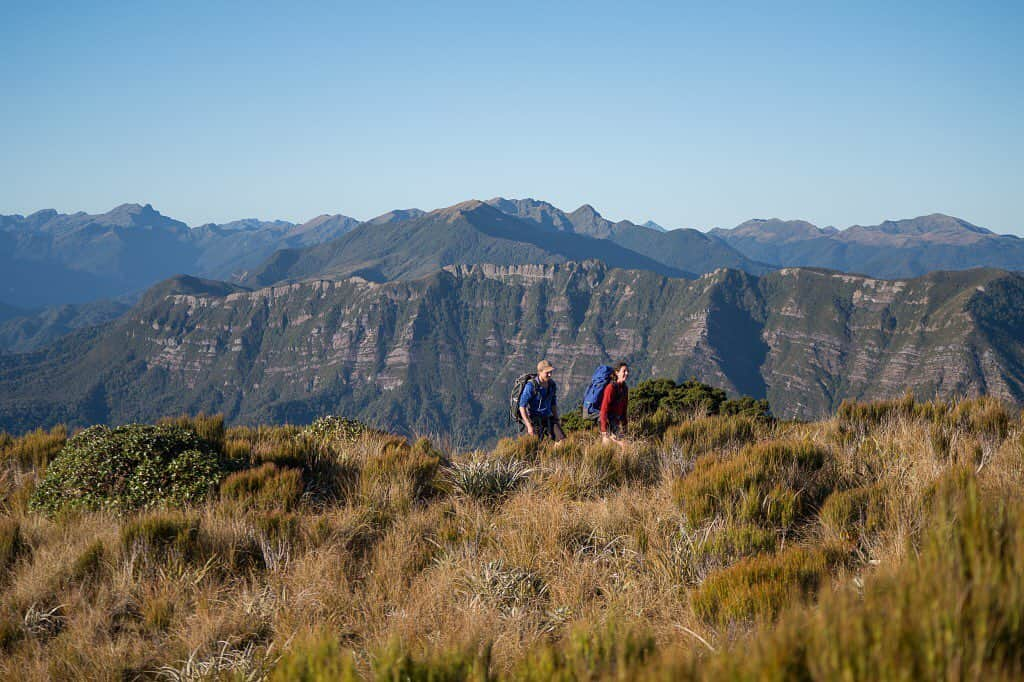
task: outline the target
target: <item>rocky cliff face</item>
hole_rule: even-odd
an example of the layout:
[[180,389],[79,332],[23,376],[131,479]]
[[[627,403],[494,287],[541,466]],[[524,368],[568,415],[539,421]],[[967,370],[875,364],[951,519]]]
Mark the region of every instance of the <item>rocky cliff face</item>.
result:
[[306,421],[327,412],[357,416],[407,433],[448,434],[458,444],[475,445],[509,432],[504,407],[510,381],[545,356],[556,365],[563,411],[574,406],[597,363],[625,357],[634,365],[634,381],[650,377],[697,378],[738,393],[768,398],[778,416],[810,417],[828,413],[844,398],[899,396],[910,387],[923,396],[988,393],[1019,402],[1023,399],[1024,278],[997,271],[939,273],[915,280],[891,282],[815,270],[789,269],[758,278],[739,271],[721,269],[691,282],[646,272],[617,270],[590,261],[583,264],[504,266],[451,266],[424,279],[377,284],[358,278],[303,282],[248,291],[196,280],[164,283],[126,316],[104,328],[75,333],[47,351],[0,358],[0,428],[20,430],[60,420],[78,423],[148,419],[184,411],[223,410],[233,422]]

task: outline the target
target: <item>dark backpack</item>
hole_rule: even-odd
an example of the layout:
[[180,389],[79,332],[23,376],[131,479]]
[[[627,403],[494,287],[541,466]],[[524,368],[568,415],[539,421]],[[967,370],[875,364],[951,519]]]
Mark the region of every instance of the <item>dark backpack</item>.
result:
[[593,415],[599,412],[604,390],[614,376],[614,371],[612,367],[605,365],[600,365],[595,371],[592,376],[591,382],[585,393],[583,404],[583,408],[584,416],[588,416]]
[[[519,403],[523,390],[528,382],[533,382],[535,390],[540,391],[540,383],[535,373],[528,373],[518,376],[513,384],[510,396],[510,410],[509,415],[510,423],[517,423],[522,424],[522,419],[519,409]],[[553,401],[557,401],[557,385],[554,380],[550,380]]]
[[532,373],[529,373],[518,376],[513,384],[510,397],[510,408],[509,417],[510,423],[517,423],[522,424],[522,418],[519,409],[519,401],[522,393],[527,383],[536,380],[537,375]]

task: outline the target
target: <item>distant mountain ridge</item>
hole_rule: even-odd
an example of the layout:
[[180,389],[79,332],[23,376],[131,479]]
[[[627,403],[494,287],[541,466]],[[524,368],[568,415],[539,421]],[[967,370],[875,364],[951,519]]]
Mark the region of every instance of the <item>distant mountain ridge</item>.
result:
[[280,251],[241,281],[248,286],[258,287],[286,281],[299,281],[312,278],[334,278],[356,275],[371,281],[380,282],[398,279],[418,279],[449,265],[470,265],[478,263],[492,263],[501,265],[552,264],[576,260],[597,259],[613,267],[644,270],[677,277],[691,277],[695,275],[609,241],[576,232],[561,212],[542,202],[535,202],[523,211],[532,217],[525,219],[500,209],[490,203],[472,200],[401,220],[382,223],[367,222],[338,239],[305,249]]
[[634,381],[658,375],[682,380],[694,376],[734,392],[768,398],[778,416],[807,418],[827,414],[845,398],[894,398],[911,389],[921,397],[988,394],[1020,404],[1024,401],[1024,276],[990,269],[937,273],[911,280],[889,281],[813,269],[787,268],[759,277],[726,268],[693,280],[669,278],[648,271],[612,269],[598,262],[533,265],[452,265],[420,279],[375,283],[359,277],[304,281],[247,291],[229,283],[179,277],[156,286],[126,315],[106,325],[75,331],[47,349],[0,357],[0,428],[17,431],[58,422],[81,424],[143,420],[180,412],[223,411],[232,422],[305,422],[327,412],[359,417],[407,433],[446,433],[472,446],[509,432],[502,407],[512,378],[546,356],[558,366],[562,408],[570,410],[597,363],[623,358],[634,364]]
[[210,224],[191,229],[185,223],[163,215],[150,205],[123,204],[103,214],[93,215],[85,213],[61,214],[49,208],[27,216],[15,215],[0,216],[0,300],[26,309],[114,298],[143,290],[158,281],[180,272],[228,279],[238,270],[257,264],[279,248],[305,246],[337,237],[359,223],[348,216],[322,216],[299,226],[285,221],[242,220],[222,225]]
[[716,228],[710,232],[750,258],[780,267],[820,267],[886,278],[914,277],[933,271],[991,267],[1017,271],[1024,270],[1024,240],[1014,235],[1001,235],[958,218],[942,214],[932,214],[910,219],[889,221],[873,226],[856,225],[843,230],[817,227],[805,221],[751,220],[731,229]]
[[678,270],[702,274],[724,267],[740,269],[755,274],[767,272],[769,267],[749,259],[721,240],[692,229],[665,230],[637,225],[629,221],[612,222],[606,219],[591,205],[585,204],[571,213],[566,213],[545,202],[529,199],[511,200],[496,198],[485,202],[504,212],[541,225],[607,240]]
[[[322,262],[333,274],[363,272],[370,280],[421,276],[447,264],[480,262],[543,263],[600,258],[615,266],[647,269],[667,275],[703,274],[725,266],[760,275],[774,268],[793,266],[821,267],[888,278],[916,276],[931,271],[984,266],[1024,270],[1024,239],[998,234],[960,219],[939,214],[841,230],[817,227],[804,221],[750,220],[730,230],[716,229],[708,233],[685,229],[667,231],[649,220],[647,225],[607,220],[589,203],[568,213],[543,200],[495,198],[482,202],[497,212],[474,217],[473,230],[458,233],[463,241],[445,241],[444,228],[433,236],[424,233],[423,222],[445,210],[396,209],[364,222],[342,215],[322,215],[300,224],[252,218],[191,228],[145,204],[123,204],[103,214],[61,214],[49,208],[26,216],[0,216],[0,302],[35,313],[43,307],[112,299],[141,291],[162,279],[177,274],[241,281],[249,276],[262,283],[297,277],[317,277],[315,263]],[[318,247],[345,237],[357,228],[367,228],[349,242],[355,250],[348,256],[337,254],[344,249]],[[410,241],[394,226],[412,225],[420,236]],[[513,217],[523,223],[514,230],[497,213]],[[403,253],[403,241],[429,251]],[[368,226],[392,228],[375,236]],[[614,256],[607,243],[618,245],[623,251]]]

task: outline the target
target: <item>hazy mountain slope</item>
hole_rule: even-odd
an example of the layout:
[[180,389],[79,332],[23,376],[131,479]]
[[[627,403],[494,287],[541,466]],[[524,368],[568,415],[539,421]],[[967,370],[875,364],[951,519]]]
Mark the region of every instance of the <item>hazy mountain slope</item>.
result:
[[266,222],[252,219],[191,229],[184,223],[162,215],[150,205],[125,204],[98,216],[79,212],[68,215],[45,209],[27,216],[0,216],[0,300],[25,308],[87,302],[141,291],[169,276],[184,273],[226,279],[261,262],[279,248],[307,246],[338,237],[359,223],[345,216],[321,216],[300,226],[284,221]]
[[[284,221],[265,222],[252,220],[220,225],[211,224],[195,228],[192,232],[193,241],[202,249],[194,268],[184,271],[199,276],[224,279],[241,274],[263,262],[279,249],[306,247],[335,239],[347,233],[359,224],[358,220],[340,214],[336,215],[322,215],[298,225]],[[239,224],[246,224],[245,229],[238,229]]]
[[730,230],[716,229],[711,232],[750,258],[780,266],[814,266],[887,278],[915,277],[933,271],[992,267],[1010,270],[1024,270],[1024,240],[1012,235],[998,235],[960,219],[939,213],[911,219],[885,222],[875,226],[856,226],[840,231],[830,228],[818,228],[803,221],[751,220]]
[[410,433],[446,433],[473,445],[507,432],[503,407],[511,378],[546,356],[557,364],[563,407],[574,405],[597,363],[625,357],[634,364],[634,382],[651,376],[694,377],[742,393],[768,397],[779,416],[810,417],[832,411],[844,397],[897,397],[910,387],[922,396],[988,393],[1020,403],[1024,397],[1021,329],[1024,324],[1024,283],[1020,276],[988,270],[938,274],[901,283],[819,271],[788,269],[760,278],[728,269],[691,281],[591,264],[450,267],[419,280],[375,284],[359,279],[305,282],[250,291],[195,279],[169,281],[148,293],[132,312],[103,329],[76,331],[47,350],[0,358],[0,428],[19,430],[63,420],[77,424],[144,419],[187,411],[224,411],[232,421],[307,421],[324,412],[348,414]]
[[32,313],[27,310],[13,306],[0,302],[0,323],[9,319],[21,317]]
[[494,263],[506,265],[521,264],[548,264],[575,260],[598,259],[614,267],[641,269],[677,276],[689,274],[609,242],[555,229],[511,216],[481,202],[469,201],[405,220],[378,224],[365,224],[339,239],[307,249],[278,252],[243,281],[248,285],[263,286],[286,280],[299,280],[314,277],[358,275],[372,281],[419,278],[452,264]]
[[38,312],[23,314],[0,321],[0,352],[20,353],[35,350],[52,343],[58,339],[76,329],[108,323],[126,312],[132,306],[123,302],[107,300],[51,307]]

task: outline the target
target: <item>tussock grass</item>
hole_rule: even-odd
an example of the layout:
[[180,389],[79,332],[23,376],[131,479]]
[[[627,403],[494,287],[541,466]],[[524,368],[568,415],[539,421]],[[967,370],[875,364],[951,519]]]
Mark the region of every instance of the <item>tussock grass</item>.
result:
[[493,459],[485,457],[476,457],[464,462],[453,462],[446,472],[452,488],[460,494],[486,501],[496,501],[510,494],[527,481],[534,469],[524,462],[513,459]]
[[58,425],[49,430],[39,429],[30,432],[18,438],[13,437],[5,433],[0,436],[0,462],[9,467],[14,466],[22,470],[29,469],[44,470],[49,463],[60,451],[64,446],[67,440],[67,429],[62,425]]
[[1019,414],[990,399],[928,404],[906,399],[879,404],[849,404],[834,419],[800,425],[741,415],[683,418],[666,410],[646,414],[647,437],[624,448],[603,446],[592,432],[574,433],[560,446],[530,438],[503,441],[491,452],[466,456],[363,428],[318,433],[296,426],[224,427],[218,417],[177,418],[158,428],[190,433],[225,465],[213,494],[136,510],[79,508],[50,515],[28,510],[26,503],[43,471],[56,468],[66,437],[58,430],[0,439],[0,677],[23,679],[194,679],[208,674],[227,679],[942,679],[1009,679],[1024,673],[1024,531],[1024,427]]
[[756,555],[744,559],[734,565],[710,575],[693,594],[692,603],[696,615],[706,622],[723,625],[736,621],[744,621],[775,617],[782,608],[814,595],[827,575],[829,564],[826,553],[820,550],[806,550],[802,548],[791,548],[778,555]]
[[302,471],[294,468],[282,468],[272,463],[266,463],[256,468],[237,472],[229,476],[221,483],[220,492],[222,499],[232,501],[243,508],[291,510],[298,505],[304,490]]
[[787,531],[815,510],[834,484],[834,479],[827,465],[830,456],[827,451],[811,442],[790,440],[753,444],[733,456],[709,455],[698,460],[690,474],[676,481],[675,494],[690,523],[695,526],[717,517],[738,523],[752,523]]

